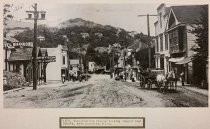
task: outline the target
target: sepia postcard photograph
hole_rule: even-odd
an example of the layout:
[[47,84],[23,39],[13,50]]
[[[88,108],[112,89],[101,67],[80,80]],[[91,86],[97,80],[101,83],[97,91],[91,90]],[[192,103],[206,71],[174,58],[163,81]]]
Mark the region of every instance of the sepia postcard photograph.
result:
[[[166,121],[170,121],[170,112],[178,111],[177,115],[184,113],[187,106],[188,114],[186,118],[198,116],[192,112],[200,109],[204,119],[195,120],[205,123],[209,113],[209,66],[208,62],[209,58],[209,31],[208,27],[209,23],[209,2],[198,2],[172,3],[168,1],[144,2],[130,2],[126,1],[118,2],[107,2],[103,1],[95,2],[74,1],[66,2],[65,0],[52,2],[48,0],[42,2],[38,1],[18,1],[18,2],[6,1],[2,3],[2,23],[1,28],[2,32],[1,67],[2,72],[1,79],[1,101],[3,116],[7,117],[7,113],[14,117],[12,112],[16,110],[27,114],[34,113],[41,119],[43,111],[55,113],[56,115],[51,114],[54,124],[56,118],[57,126],[55,129],[59,128],[59,117],[77,117],[76,113],[83,117],[89,117],[88,111],[93,112],[99,112],[98,117],[110,116],[110,113],[118,110],[117,115],[121,117],[143,117],[143,127],[138,126],[138,120],[133,120],[139,129],[148,127],[147,123],[151,118],[147,112],[153,111],[157,114],[161,110],[160,115],[166,113]],[[118,125],[120,129],[125,122],[129,122],[130,118],[124,118],[119,125],[119,118],[113,119],[114,123],[106,123],[107,119],[100,123],[101,118],[93,119],[95,123],[86,123],[104,127],[103,124]],[[76,121],[69,119],[66,128],[81,128],[74,125]],[[188,127],[184,129],[207,129],[207,124],[191,128]],[[104,114],[98,110],[102,109],[109,114]],[[153,128],[162,129],[161,126],[154,127],[150,125]],[[179,116],[181,121],[186,117]],[[24,115],[22,115],[25,120],[29,118]],[[55,111],[61,111],[59,115]],[[64,124],[68,121],[63,119]],[[6,125],[9,129],[13,127]],[[46,122],[46,129],[49,128]],[[17,126],[24,129],[24,126]],[[96,128],[91,126],[86,128]],[[74,116],[70,115],[73,111]],[[83,114],[79,114],[85,111],[87,111]],[[154,118],[158,119],[158,115]],[[188,121],[187,125],[191,123]],[[132,110],[131,114],[128,113]]]

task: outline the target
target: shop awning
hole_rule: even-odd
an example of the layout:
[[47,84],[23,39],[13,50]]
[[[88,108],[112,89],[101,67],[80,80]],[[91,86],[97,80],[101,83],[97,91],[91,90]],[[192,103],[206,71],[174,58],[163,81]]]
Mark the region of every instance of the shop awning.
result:
[[172,62],[179,62],[185,58],[183,57],[178,57],[176,58],[170,58],[169,61]]
[[188,57],[176,63],[177,64],[184,64],[188,63],[192,61],[192,56]]

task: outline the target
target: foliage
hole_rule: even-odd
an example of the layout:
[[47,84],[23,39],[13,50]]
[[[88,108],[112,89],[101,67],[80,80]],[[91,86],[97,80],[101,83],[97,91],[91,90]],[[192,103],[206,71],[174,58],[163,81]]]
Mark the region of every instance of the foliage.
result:
[[9,4],[5,4],[3,8],[3,21],[4,25],[7,25],[8,20],[12,19],[13,17],[13,15],[11,13],[11,9],[13,5]]
[[194,72],[195,80],[194,78],[195,83],[199,83],[200,84],[202,80],[206,80],[207,79],[206,75],[207,69],[206,71],[206,66],[208,63],[208,5],[204,5],[206,6],[203,6],[203,10],[199,13],[201,13],[201,17],[196,21],[195,25],[191,26],[193,27],[193,30],[191,30],[191,33],[195,34],[196,38],[197,37],[195,41],[198,47],[195,47],[193,50],[197,53],[193,56],[194,68]]
[[105,52],[101,53],[97,51],[94,50],[92,46],[89,46],[87,50],[87,54],[86,55],[88,59],[88,61],[93,61],[99,66],[105,66],[110,67],[110,54],[109,56],[108,52]]
[[4,80],[3,88],[4,92],[6,90],[14,89],[15,88],[19,88],[24,86],[28,86],[28,84],[25,79],[21,74],[17,73],[10,72],[6,71],[3,72]]
[[[43,25],[38,26],[38,35],[44,36],[45,37],[45,41],[41,43],[40,42],[36,43],[41,47],[55,47],[59,44],[65,44],[65,40],[71,52],[70,57],[71,58],[79,58],[78,49],[88,44],[89,46],[87,52],[88,60],[93,61],[98,65],[100,65],[110,67],[110,60],[112,60],[112,57],[113,53],[111,53],[95,51],[95,48],[100,47],[108,48],[110,44],[111,45],[118,43],[123,47],[125,47],[129,46],[133,43],[135,38],[143,38],[141,39],[146,40],[145,35],[141,33],[139,37],[133,37],[128,33],[130,32],[123,30],[125,29],[116,28],[108,25],[104,26],[100,25],[91,26],[87,25],[88,21],[86,21],[87,23],[81,26],[75,25],[57,29],[56,31],[52,31],[52,28],[47,27]],[[33,30],[27,30],[15,36],[16,39],[22,42],[31,41],[33,42]],[[115,50],[114,62],[117,63],[118,59],[116,51]],[[84,32],[87,36],[85,37],[83,36]],[[64,34],[68,41],[64,39]],[[70,21],[73,22],[73,20]],[[85,22],[84,19],[83,22]]]

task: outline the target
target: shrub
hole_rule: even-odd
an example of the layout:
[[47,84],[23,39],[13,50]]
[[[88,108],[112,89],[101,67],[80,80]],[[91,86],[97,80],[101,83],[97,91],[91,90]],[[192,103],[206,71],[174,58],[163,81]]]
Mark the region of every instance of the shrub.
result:
[[4,71],[3,74],[3,89],[4,91],[16,88],[25,87],[23,86],[28,86],[28,84],[25,79],[21,74],[12,72]]

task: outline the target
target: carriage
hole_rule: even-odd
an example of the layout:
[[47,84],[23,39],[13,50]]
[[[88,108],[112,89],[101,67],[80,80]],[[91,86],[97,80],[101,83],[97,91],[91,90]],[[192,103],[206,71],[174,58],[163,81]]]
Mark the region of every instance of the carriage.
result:
[[163,92],[167,91],[171,90],[169,91],[175,90],[176,92],[177,88],[177,84],[178,78],[176,77],[168,78],[169,75],[168,74],[164,75],[164,71],[163,70],[155,69],[153,70],[149,70],[141,72],[139,77],[140,83],[140,87],[143,88],[147,88],[152,89],[154,86],[159,90]]
[[149,89],[153,88],[153,85],[155,85],[155,87],[161,87],[159,86],[163,84],[158,83],[156,77],[157,79],[157,76],[162,74],[163,76],[164,72],[163,70],[155,69],[153,70],[147,70],[140,72],[139,81],[140,79],[140,87],[143,88],[149,88]]

